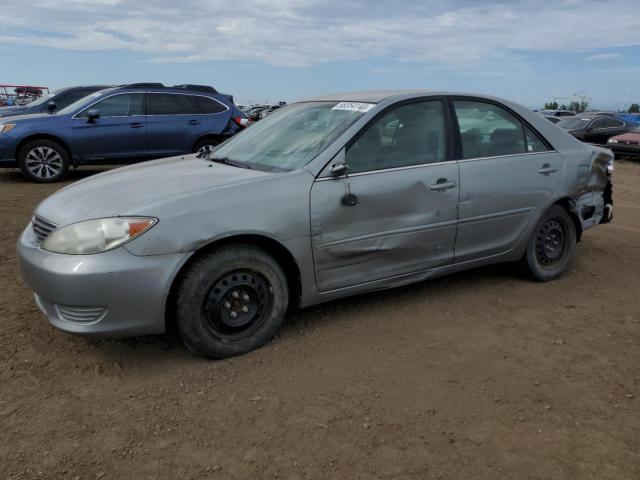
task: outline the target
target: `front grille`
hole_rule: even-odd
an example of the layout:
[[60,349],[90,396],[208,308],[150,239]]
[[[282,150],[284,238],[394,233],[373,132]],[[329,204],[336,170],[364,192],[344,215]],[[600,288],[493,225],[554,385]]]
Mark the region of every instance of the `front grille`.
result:
[[83,307],[63,305],[56,305],[56,309],[59,317],[64,320],[80,323],[92,323],[100,320],[107,314],[107,309],[103,307]]
[[53,231],[57,228],[57,225],[35,214],[32,220],[32,227],[35,234],[39,242],[42,243],[49,235]]

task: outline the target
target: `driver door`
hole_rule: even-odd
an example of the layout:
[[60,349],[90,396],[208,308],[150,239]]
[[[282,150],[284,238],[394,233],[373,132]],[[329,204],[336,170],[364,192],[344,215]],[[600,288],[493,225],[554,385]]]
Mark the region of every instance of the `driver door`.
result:
[[[147,155],[146,138],[146,118],[144,114],[144,93],[123,93],[110,96],[99,101],[76,115],[73,120],[74,137],[79,151],[84,161],[89,163],[110,160],[140,157]],[[92,121],[87,118],[87,113],[90,109],[100,111],[100,117]]]
[[[405,104],[388,110],[367,126],[333,163],[344,161],[350,170],[349,176],[333,177],[323,172],[315,182],[311,190],[310,207],[313,251],[316,277],[319,290],[324,292],[387,278],[409,274],[452,263],[457,221],[459,172],[456,161],[448,161],[450,152],[443,105],[439,99]],[[355,196],[355,204],[348,201],[354,198],[345,196],[348,192]]]

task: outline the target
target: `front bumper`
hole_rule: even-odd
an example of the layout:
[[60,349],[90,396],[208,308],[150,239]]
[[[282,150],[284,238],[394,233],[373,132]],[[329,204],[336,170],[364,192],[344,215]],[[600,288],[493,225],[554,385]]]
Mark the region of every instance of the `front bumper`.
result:
[[625,156],[640,157],[640,145],[636,144],[627,144],[621,143],[613,144],[609,143],[608,146],[614,153],[618,155]]
[[40,248],[30,226],[27,226],[18,243],[18,256],[23,277],[28,286],[35,292],[36,302],[53,326],[71,333],[96,337],[118,337],[162,333],[165,329],[165,307],[171,285],[175,276],[190,254],[183,253],[148,256],[135,256],[122,247],[111,251],[94,255],[68,255],[51,253]]
[[17,165],[14,152],[15,145],[10,137],[7,135],[2,134],[0,137],[0,167],[14,167]]

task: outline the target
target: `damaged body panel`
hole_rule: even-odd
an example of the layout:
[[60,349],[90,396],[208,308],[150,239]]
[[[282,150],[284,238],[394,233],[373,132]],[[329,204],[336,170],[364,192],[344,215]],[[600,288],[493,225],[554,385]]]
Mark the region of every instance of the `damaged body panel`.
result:
[[[39,306],[57,328],[87,335],[143,334],[163,331],[170,305],[187,273],[222,247],[251,246],[246,251],[260,250],[279,266],[247,276],[246,272],[265,262],[261,257],[242,266],[243,275],[259,285],[282,274],[286,276],[286,298],[280,302],[303,307],[349,295],[388,288],[487,264],[523,260],[538,268],[536,279],[553,279],[568,267],[563,262],[583,231],[610,220],[613,205],[611,176],[613,156],[608,150],[582,143],[525,107],[500,99],[444,92],[396,91],[340,94],[299,102],[281,109],[215,148],[209,155],[176,157],[114,170],[75,183],[41,202],[17,246],[25,279],[37,295]],[[154,219],[151,228],[126,234],[118,244],[104,237],[117,230],[106,228],[78,236],[78,250],[57,251],[77,227],[97,219],[109,225],[131,217]],[[278,303],[276,296],[257,307],[237,304],[254,314]],[[275,296],[283,286],[265,285],[264,290]],[[203,281],[228,282],[227,277],[211,279],[202,274]],[[132,302],[141,299],[132,310],[121,302]],[[77,322],[99,311],[91,322]],[[231,324],[238,329],[237,310]],[[236,291],[238,299],[252,296]]]

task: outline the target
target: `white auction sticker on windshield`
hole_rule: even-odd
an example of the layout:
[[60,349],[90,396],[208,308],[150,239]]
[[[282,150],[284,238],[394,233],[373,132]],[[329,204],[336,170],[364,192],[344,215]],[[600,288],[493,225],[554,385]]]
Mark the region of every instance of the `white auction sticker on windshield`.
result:
[[376,105],[371,103],[349,102],[340,102],[333,107],[332,110],[340,110],[355,111],[365,113],[372,109]]

